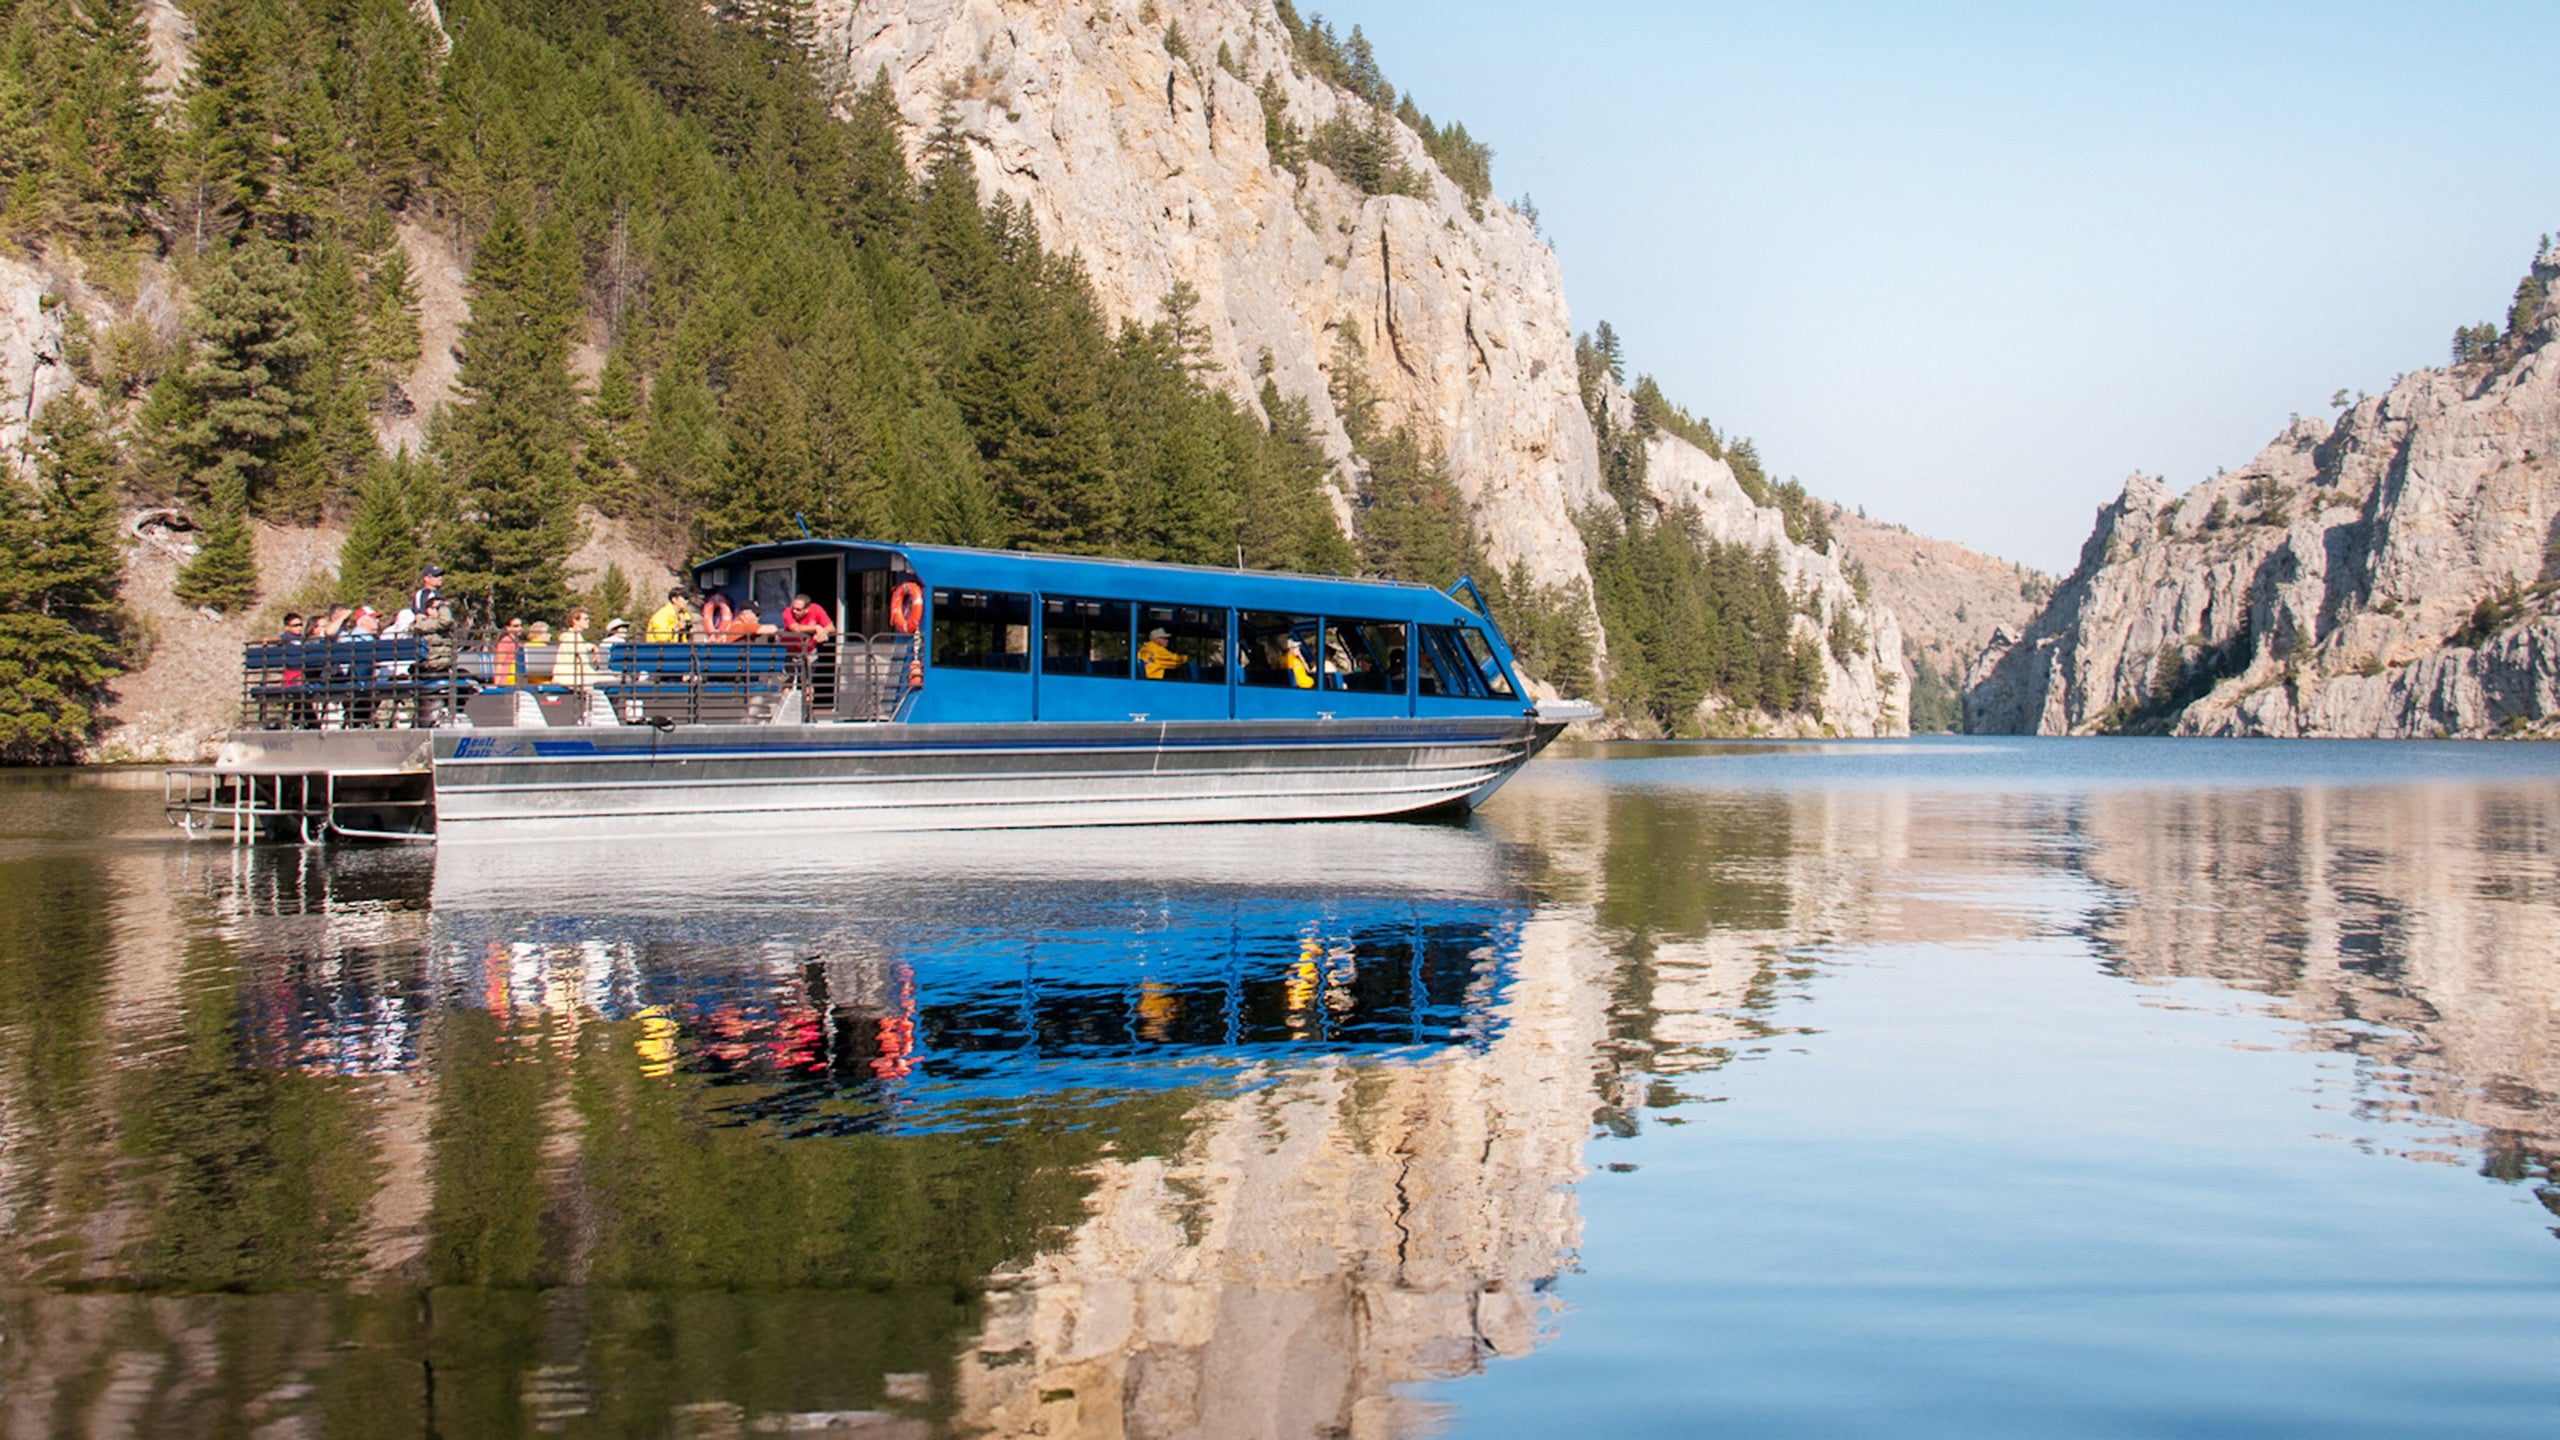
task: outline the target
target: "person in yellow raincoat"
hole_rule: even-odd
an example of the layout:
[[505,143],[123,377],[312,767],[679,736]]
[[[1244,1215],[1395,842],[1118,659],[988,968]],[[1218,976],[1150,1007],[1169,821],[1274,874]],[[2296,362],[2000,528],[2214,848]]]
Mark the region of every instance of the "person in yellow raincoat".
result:
[[1169,672],[1187,663],[1186,657],[1168,646],[1169,632],[1161,627],[1150,631],[1147,641],[1138,649],[1137,658],[1145,668],[1145,678],[1152,680],[1163,680]]

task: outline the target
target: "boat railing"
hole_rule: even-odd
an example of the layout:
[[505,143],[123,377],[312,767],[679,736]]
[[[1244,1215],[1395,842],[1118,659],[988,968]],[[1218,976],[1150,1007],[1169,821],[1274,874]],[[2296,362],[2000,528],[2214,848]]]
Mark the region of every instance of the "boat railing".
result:
[[837,636],[816,645],[796,637],[730,642],[614,642],[603,646],[463,643],[438,665],[422,639],[263,642],[244,647],[239,725],[252,730],[411,729],[457,724],[745,724],[777,721],[882,721],[896,719],[920,654],[914,635]]
[[250,644],[244,648],[239,728],[260,730],[421,728],[433,725],[474,682],[461,665],[430,666],[427,641],[416,639],[364,639],[348,641],[279,641]]

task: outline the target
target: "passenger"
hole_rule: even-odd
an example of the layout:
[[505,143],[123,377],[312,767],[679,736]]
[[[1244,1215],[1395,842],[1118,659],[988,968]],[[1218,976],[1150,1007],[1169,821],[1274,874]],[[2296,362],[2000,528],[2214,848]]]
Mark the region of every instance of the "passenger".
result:
[[687,591],[681,586],[667,591],[667,600],[649,619],[644,637],[650,643],[678,643],[694,639],[699,634],[699,623],[692,610]]
[[553,684],[581,688],[594,685],[600,678],[594,649],[585,634],[589,621],[589,611],[584,607],[573,607],[566,616],[557,641],[557,650],[551,674]]
[[813,602],[806,592],[795,592],[790,605],[782,612],[780,629],[786,636],[806,637],[805,644],[822,644],[832,637],[835,629],[834,623],[824,607]]
[[411,633],[424,642],[424,653],[415,666],[416,673],[433,676],[450,676],[458,669],[459,655],[454,636],[455,624],[449,603],[440,597],[430,597],[425,614],[413,621]]
[[[378,665],[372,656],[337,660],[332,670],[357,684],[358,693],[349,702],[346,724],[363,729],[372,724],[377,709],[368,686],[383,679],[394,678],[405,670],[403,666],[388,664]],[[359,606],[334,639],[333,644],[345,645],[364,641],[368,646],[379,637],[383,624],[382,614],[369,606]]]
[[314,617],[309,627],[306,638],[317,640],[334,639],[353,614],[353,607],[343,603],[332,603],[324,614]]
[[1284,662],[1296,688],[1305,689],[1315,688],[1316,681],[1305,659],[1300,641],[1293,633],[1285,637],[1284,647],[1285,651]]
[[[287,612],[281,623],[277,643],[289,647],[299,646],[307,640],[304,617],[298,612]],[[279,682],[282,686],[297,687],[304,683],[304,672],[298,664],[289,663],[281,671]],[[285,652],[289,662],[300,657],[290,648]]]
[[629,673],[630,659],[627,653],[632,636],[630,622],[616,616],[608,621],[597,651],[597,661],[600,669],[599,682],[622,679],[645,680],[645,675]]
[[1186,657],[1168,646],[1169,632],[1159,626],[1150,631],[1146,643],[1140,647],[1136,658],[1145,666],[1145,679],[1160,680],[1166,678],[1167,674],[1187,663]]
[[553,632],[547,622],[536,620],[527,624],[522,647],[519,653],[519,668],[523,684],[548,683],[556,665]]
[[751,603],[736,610],[728,622],[713,638],[727,642],[739,642],[774,639],[779,633],[777,626],[763,623],[756,608]]
[[437,597],[443,584],[445,572],[441,566],[432,564],[424,567],[420,585],[413,593],[407,610],[413,617],[423,617],[427,610],[429,601]]
[[492,683],[505,686],[518,685],[521,671],[520,659],[525,636],[526,622],[520,617],[509,617],[495,646]]
[[405,639],[414,635],[419,612],[409,607],[404,607],[380,630],[380,639]]

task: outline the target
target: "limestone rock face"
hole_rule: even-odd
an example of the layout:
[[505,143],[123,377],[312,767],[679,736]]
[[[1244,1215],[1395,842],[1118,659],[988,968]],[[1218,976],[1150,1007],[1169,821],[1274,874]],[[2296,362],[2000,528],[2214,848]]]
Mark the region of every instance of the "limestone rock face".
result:
[[[1150,320],[1178,280],[1198,288],[1213,358],[1238,394],[1251,397],[1266,350],[1281,392],[1309,398],[1338,458],[1351,449],[1328,397],[1327,370],[1340,326],[1352,328],[1386,402],[1386,422],[1410,421],[1445,445],[1451,470],[1480,509],[1487,548],[1496,562],[1524,561],[1541,582],[1563,583],[1583,569],[1570,511],[1597,500],[1597,449],[1580,404],[1559,264],[1529,222],[1496,201],[1483,202],[1480,221],[1403,126],[1392,127],[1407,162],[1429,176],[1429,197],[1365,196],[1312,163],[1305,183],[1271,163],[1255,83],[1277,72],[1291,118],[1307,131],[1358,101],[1288,67],[1289,39],[1267,2],[1190,0],[1158,6],[1151,24],[1140,9],[968,0],[819,0],[817,54],[849,91],[887,73],[915,145],[934,131],[947,96],[973,147],[982,193],[1008,195],[1034,215],[1046,245],[1079,254],[1108,313]],[[1168,53],[1166,27],[1179,29],[1190,60]],[[1223,43],[1249,80],[1213,63]]]
[[[1809,599],[1814,613],[1795,616],[1796,632],[1815,643],[1823,658],[1825,684],[1822,724],[1833,733],[1861,738],[1907,733],[1909,716],[1902,633],[1893,610],[1861,601],[1850,579],[1845,551],[1835,542],[1828,552],[1791,542],[1781,510],[1753,503],[1727,463],[1679,437],[1659,432],[1646,443],[1646,485],[1659,509],[1695,508],[1713,540],[1775,552],[1788,592]],[[1830,643],[1832,620],[1846,614],[1864,647],[1845,655],[1834,653]],[[1611,405],[1626,407],[1618,422],[1633,423],[1632,401],[1613,391]]]
[[1829,520],[1843,552],[1865,572],[1872,601],[1890,611],[1899,624],[1906,661],[1925,661],[1940,675],[1956,683],[2002,628],[2013,637],[2024,632],[2053,583],[2050,577],[2028,567],[1835,508]]
[[[1329,398],[1329,370],[1344,328],[1361,344],[1385,424],[1406,423],[1443,450],[1493,567],[1520,565],[1541,585],[1588,579],[1575,513],[1605,503],[1596,438],[1582,404],[1559,262],[1528,220],[1491,198],[1474,205],[1430,163],[1417,135],[1389,126],[1406,162],[1428,178],[1425,197],[1365,196],[1311,161],[1303,179],[1271,163],[1257,86],[1275,75],[1290,119],[1305,130],[1365,104],[1290,66],[1290,39],[1267,0],[1167,0],[1152,7],[1034,4],[1019,0],[817,0],[816,55],[845,95],[885,74],[918,148],[949,107],[972,147],[982,194],[1007,196],[1036,219],[1045,244],[1078,254],[1109,314],[1151,321],[1177,281],[1198,289],[1212,357],[1232,392],[1252,404],[1265,366],[1283,394],[1306,397],[1338,463],[1336,482],[1346,498],[1356,483],[1351,445]],[[1787,544],[1777,512],[1754,508],[1719,463],[1679,441],[1658,441],[1687,455],[1656,455],[1656,490],[1699,494],[1716,534],[1751,533],[1779,546],[1789,573],[1833,594],[1837,562]],[[1898,731],[1899,655],[1892,619],[1860,614],[1875,644],[1833,674],[1820,724],[1842,734]],[[1187,59],[1167,48],[1167,29],[1178,30]]]
[[[2485,361],[2416,373],[2347,409],[2332,426],[2298,419],[2248,465],[2175,498],[2160,482],[2137,475],[2101,514],[2076,570],[2019,638],[1987,648],[1968,677],[1967,728],[1982,732],[2065,734],[2124,728],[2216,735],[2428,737],[2560,728],[2560,619],[2549,592],[2560,480],[2560,315],[2547,307],[2538,322]],[[2545,252],[2534,267],[2547,283],[2560,280],[2560,252]]]
[[72,388],[75,381],[64,357],[65,319],[64,284],[15,256],[0,255],[0,448],[14,455],[25,442],[29,419],[56,395]]

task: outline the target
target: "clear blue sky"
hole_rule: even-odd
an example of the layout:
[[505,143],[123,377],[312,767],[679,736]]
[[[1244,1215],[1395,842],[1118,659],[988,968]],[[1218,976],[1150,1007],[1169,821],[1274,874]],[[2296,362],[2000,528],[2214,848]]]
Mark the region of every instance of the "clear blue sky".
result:
[[1561,258],[1576,327],[1608,319],[1624,338],[1630,365],[1728,433],[1755,437],[1772,472],[1868,513],[2052,571],[2068,570],[2097,508],[2138,468],[2184,488],[2255,453],[2295,412],[2324,415],[2336,389],[2382,391],[2399,373],[2442,362],[2457,324],[2502,316],[2541,232],[2560,231],[2560,6],[2521,4],[1785,6],[1504,0],[1297,0],[1344,32],[1361,25],[1391,82],[1493,146],[1496,193],[1533,195]]

